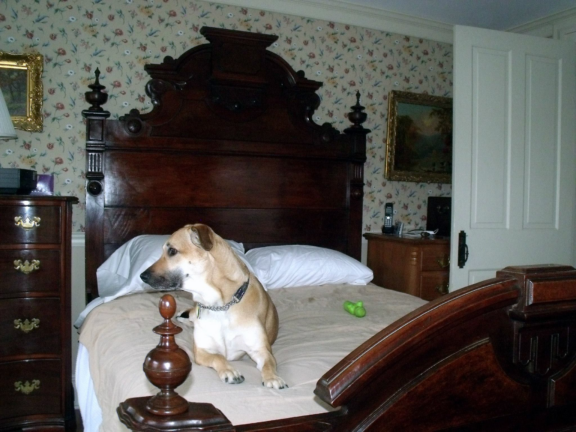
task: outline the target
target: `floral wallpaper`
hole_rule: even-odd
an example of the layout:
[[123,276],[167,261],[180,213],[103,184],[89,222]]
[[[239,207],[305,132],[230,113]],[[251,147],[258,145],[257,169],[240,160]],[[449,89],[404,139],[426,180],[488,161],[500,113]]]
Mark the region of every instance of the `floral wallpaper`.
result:
[[19,131],[17,140],[0,140],[0,167],[30,168],[55,175],[55,194],[79,196],[81,203],[74,208],[73,231],[83,231],[85,215],[85,128],[81,112],[88,107],[83,95],[93,81],[96,67],[101,69],[100,83],[105,85],[110,96],[105,108],[117,117],[135,108],[145,112],[152,108],[144,90],[148,77],[143,67],[147,63],[160,63],[167,54],[176,58],[189,49],[206,41],[198,32],[203,25],[279,35],[279,40],[270,48],[297,70],[303,70],[308,78],[325,82],[319,92],[322,102],[314,117],[318,125],[329,121],[340,131],[349,126],[346,116],[355,101],[355,92],[360,90],[368,118],[364,126],[373,131],[368,135],[363,222],[365,232],[378,232],[382,228],[384,203],[393,201],[397,220],[404,221],[406,228],[425,226],[427,196],[451,196],[451,185],[386,181],[384,175],[388,94],[392,89],[450,97],[452,89],[452,45],[337,23],[203,1],[181,0],[0,0],[0,50],[13,53],[41,53],[44,57],[43,86],[43,132],[34,133]]

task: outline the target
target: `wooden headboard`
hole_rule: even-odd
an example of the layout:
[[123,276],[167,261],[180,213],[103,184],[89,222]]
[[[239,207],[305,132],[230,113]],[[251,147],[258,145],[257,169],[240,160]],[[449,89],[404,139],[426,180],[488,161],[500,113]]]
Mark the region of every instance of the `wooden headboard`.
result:
[[146,115],[134,110],[116,120],[109,120],[110,114],[101,107],[108,99],[98,73],[85,98],[92,106],[82,112],[87,124],[86,280],[87,300],[98,296],[96,270],[121,244],[139,234],[168,234],[188,223],[205,222],[223,237],[243,242],[246,248],[279,244],[310,244],[338,250],[359,259],[361,247],[363,181],[367,130],[362,125],[366,117],[357,95],[349,115],[351,126],[341,133],[328,124],[316,125],[311,117],[321,101],[316,92],[322,84],[305,78],[304,73],[294,71],[282,58],[266,49],[276,40],[276,36],[205,27],[200,30],[209,43],[192,48],[177,59],[166,57],[162,63],[144,66],[151,78],[145,88],[154,106]]

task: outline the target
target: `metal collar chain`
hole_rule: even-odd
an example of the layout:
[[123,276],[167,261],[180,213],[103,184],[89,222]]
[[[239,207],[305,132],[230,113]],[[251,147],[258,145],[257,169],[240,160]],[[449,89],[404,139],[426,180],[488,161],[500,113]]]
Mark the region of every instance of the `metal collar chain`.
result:
[[239,303],[242,299],[248,288],[250,279],[248,279],[236,292],[233,297],[231,301],[226,304],[222,306],[206,306],[198,303],[198,319],[200,316],[200,310],[203,309],[214,311],[226,311],[233,305]]

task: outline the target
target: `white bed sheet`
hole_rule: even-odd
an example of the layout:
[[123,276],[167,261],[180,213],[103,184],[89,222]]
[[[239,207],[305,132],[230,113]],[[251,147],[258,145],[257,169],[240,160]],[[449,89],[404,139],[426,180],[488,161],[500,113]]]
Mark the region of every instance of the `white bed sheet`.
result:
[[[176,391],[190,401],[211,403],[223,412],[234,425],[326,412],[331,408],[314,396],[313,391],[319,378],[358,345],[397,319],[424,304],[424,300],[369,284],[365,286],[333,285],[280,289],[269,292],[278,310],[280,321],[279,335],[273,349],[278,365],[278,372],[291,387],[281,390],[268,389],[261,386],[260,373],[248,357],[233,363],[245,375],[246,381],[239,385],[223,384],[212,369],[193,364],[190,376]],[[126,296],[102,305],[92,311],[81,329],[76,371],[76,384],[79,405],[86,431],[128,431],[118,420],[115,410],[119,403],[129,398],[156,394],[159,390],[148,382],[142,370],[142,364],[147,353],[158,344],[159,337],[151,329],[162,321],[157,306],[162,293],[145,293]],[[344,311],[343,304],[345,300],[364,301],[367,314],[364,318],[357,318]],[[192,330],[190,327],[176,337],[178,344],[190,353]],[[179,311],[191,305],[189,293],[174,292]]]

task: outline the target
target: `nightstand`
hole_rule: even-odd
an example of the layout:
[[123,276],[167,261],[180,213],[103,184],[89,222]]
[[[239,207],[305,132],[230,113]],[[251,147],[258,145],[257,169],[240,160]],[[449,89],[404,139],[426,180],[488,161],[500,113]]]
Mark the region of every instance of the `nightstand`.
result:
[[75,430],[75,423],[71,374],[71,239],[72,205],[79,201],[74,197],[34,196],[20,196],[0,195],[0,272],[2,276],[0,290],[0,431],[21,430]]
[[367,264],[374,272],[373,282],[377,285],[387,288],[408,293],[426,300],[432,300],[448,292],[450,245],[449,238],[410,238],[391,235],[366,233],[364,237],[368,240],[368,249]]

